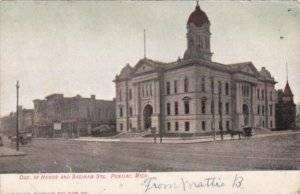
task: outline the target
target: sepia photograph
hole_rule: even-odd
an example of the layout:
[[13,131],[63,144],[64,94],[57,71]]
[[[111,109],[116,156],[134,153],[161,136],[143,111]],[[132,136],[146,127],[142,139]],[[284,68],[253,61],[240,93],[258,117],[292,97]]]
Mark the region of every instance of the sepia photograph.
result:
[[[27,174],[44,174],[44,179],[56,179],[58,175],[51,173],[110,173],[110,179],[130,178],[132,173],[141,172],[133,176],[147,177],[147,173],[160,172],[166,173],[170,172],[273,171],[295,171],[299,174],[300,166],[300,11],[298,1],[1,1],[0,6],[0,73],[1,77],[0,118],[0,175]],[[155,186],[150,186],[154,179],[145,179],[144,192],[153,191]],[[80,174],[73,174],[74,178],[82,178]],[[223,184],[211,183],[217,187]],[[94,175],[101,179],[102,174]],[[90,175],[81,175],[88,179]]]

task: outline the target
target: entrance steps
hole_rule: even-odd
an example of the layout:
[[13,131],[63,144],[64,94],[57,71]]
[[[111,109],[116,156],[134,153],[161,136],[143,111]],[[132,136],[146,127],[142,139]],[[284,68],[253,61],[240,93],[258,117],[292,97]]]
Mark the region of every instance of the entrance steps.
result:
[[137,132],[137,131],[135,132],[123,132],[113,137],[116,138],[133,138],[142,137],[144,135],[150,133],[145,131],[141,131]]
[[255,127],[257,128],[253,128],[255,132],[255,134],[261,135],[262,134],[268,134],[272,133],[272,131],[266,128],[260,127]]

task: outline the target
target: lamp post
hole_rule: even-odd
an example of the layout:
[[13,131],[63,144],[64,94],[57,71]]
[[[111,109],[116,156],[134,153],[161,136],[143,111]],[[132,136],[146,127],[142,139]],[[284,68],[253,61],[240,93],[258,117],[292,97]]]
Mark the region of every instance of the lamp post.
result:
[[20,102],[18,102],[19,96],[19,82],[18,80],[16,86],[17,94],[16,109],[16,148],[18,152],[19,148],[19,124],[18,126],[19,122],[19,107],[18,103]]

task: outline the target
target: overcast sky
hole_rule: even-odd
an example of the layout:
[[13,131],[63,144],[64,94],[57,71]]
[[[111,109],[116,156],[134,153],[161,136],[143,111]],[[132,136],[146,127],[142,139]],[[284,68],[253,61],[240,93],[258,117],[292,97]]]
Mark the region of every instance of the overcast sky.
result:
[[[186,47],[186,23],[189,15],[195,9],[196,1],[163,1],[138,2],[118,1],[112,2],[80,1],[5,1],[0,4],[0,30],[1,94],[1,114],[6,116],[11,110],[15,111],[16,93],[16,81],[20,80],[20,104],[27,108],[33,108],[32,99],[42,99],[46,96],[53,93],[62,93],[66,96],[73,96],[79,94],[85,97],[95,94],[98,99],[112,99],[115,95],[113,79],[128,62],[133,66],[143,57],[143,29],[147,30],[147,58],[167,62],[177,60],[178,56],[182,57]],[[289,66],[289,82],[295,97],[295,102],[300,102],[300,11],[298,3],[290,1],[285,2],[275,1],[260,2],[256,1],[235,2],[229,1],[200,1],[200,8],[205,11],[211,22],[211,49],[214,54],[213,61],[227,64],[248,61],[252,61],[259,71],[264,65],[271,73],[277,82],[276,88],[284,88],[286,81],[286,61]]]

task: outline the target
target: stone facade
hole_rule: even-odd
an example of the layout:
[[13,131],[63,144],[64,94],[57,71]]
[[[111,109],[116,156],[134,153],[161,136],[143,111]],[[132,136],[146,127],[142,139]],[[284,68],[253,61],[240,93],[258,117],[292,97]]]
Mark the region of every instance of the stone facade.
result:
[[165,63],[145,58],[141,59],[133,68],[128,63],[116,77],[114,81],[116,88],[116,107],[117,131],[131,131],[152,129],[161,130],[162,132],[199,133],[222,129],[240,129],[245,126],[271,128],[275,128],[275,102],[276,90],[273,88],[276,83],[270,72],[263,67],[259,72],[251,62],[246,62],[234,64],[223,64],[211,61],[212,54],[210,50],[210,23],[205,13],[204,13],[197,4],[195,11],[191,13],[187,23],[187,43],[188,47],[184,54],[183,58],[173,62]]

